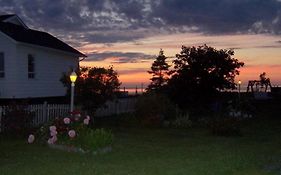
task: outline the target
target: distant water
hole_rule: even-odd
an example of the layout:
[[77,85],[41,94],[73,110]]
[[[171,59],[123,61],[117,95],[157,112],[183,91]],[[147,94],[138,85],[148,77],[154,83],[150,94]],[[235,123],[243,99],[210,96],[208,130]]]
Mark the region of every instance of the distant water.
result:
[[[136,88],[126,88],[125,90],[126,91],[130,94],[128,95],[135,95],[137,91],[137,94],[143,94],[145,91],[145,89],[141,90],[143,89],[137,89],[136,91]],[[120,89],[121,93],[122,91],[123,93],[124,89]]]
[[[136,88],[125,88],[125,91],[128,91],[129,95],[135,95],[136,93]],[[247,90],[247,85],[241,85],[240,89],[240,92],[246,92]],[[137,89],[137,94],[143,94],[145,91],[145,87],[143,90],[140,88]],[[239,91],[237,86],[237,89],[232,90],[228,90],[226,91],[233,92],[237,92]],[[124,91],[123,87],[122,89],[121,87],[120,91]],[[260,91],[264,91],[264,89],[260,89]],[[270,87],[268,87],[268,90],[270,90]],[[254,88],[255,90],[255,87]]]

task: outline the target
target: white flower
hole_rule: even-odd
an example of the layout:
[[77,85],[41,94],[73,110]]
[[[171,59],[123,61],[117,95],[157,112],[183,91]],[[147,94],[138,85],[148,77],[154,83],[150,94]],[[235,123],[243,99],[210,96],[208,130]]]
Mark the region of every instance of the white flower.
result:
[[49,143],[47,144],[54,144],[53,139],[51,138],[49,138],[47,142]]
[[56,126],[53,125],[49,127],[49,130],[52,131],[56,131]]
[[87,118],[83,120],[83,123],[86,125],[90,124],[89,123],[89,118],[88,120]]
[[28,138],[28,143],[30,144],[34,142],[35,138],[36,137],[32,134],[30,134]]

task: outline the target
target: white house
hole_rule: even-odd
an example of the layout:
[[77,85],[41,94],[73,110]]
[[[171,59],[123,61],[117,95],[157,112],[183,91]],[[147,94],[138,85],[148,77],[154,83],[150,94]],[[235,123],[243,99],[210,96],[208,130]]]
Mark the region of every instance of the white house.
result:
[[66,90],[62,83],[60,82],[63,72],[68,72],[79,67],[79,59],[85,58],[85,55],[48,33],[35,30],[28,28],[17,15],[2,15],[0,18],[0,99],[19,98],[53,97],[60,96],[65,96]]

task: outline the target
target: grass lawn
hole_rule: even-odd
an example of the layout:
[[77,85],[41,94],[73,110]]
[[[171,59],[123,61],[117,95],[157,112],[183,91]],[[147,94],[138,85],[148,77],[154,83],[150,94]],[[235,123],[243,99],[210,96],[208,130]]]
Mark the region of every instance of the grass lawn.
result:
[[208,130],[196,128],[186,130],[164,129],[123,128],[114,129],[115,138],[112,152],[101,155],[94,155],[75,153],[70,153],[51,149],[45,146],[26,144],[26,140],[11,140],[2,137],[0,141],[0,175],[27,175],[34,174],[47,175],[64,174],[68,175],[75,174],[86,174],[93,175],[97,174],[114,175],[213,175],[227,175],[236,174],[240,175],[281,174],[281,124],[280,119],[270,120],[257,120],[250,122],[244,126],[243,131],[244,136],[240,137],[216,137],[209,134]]

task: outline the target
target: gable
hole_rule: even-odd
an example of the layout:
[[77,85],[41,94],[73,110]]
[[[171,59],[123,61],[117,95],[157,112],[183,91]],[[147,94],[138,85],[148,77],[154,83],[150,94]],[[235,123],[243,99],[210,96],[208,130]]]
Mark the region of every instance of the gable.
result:
[[0,32],[4,33],[6,35],[16,41],[19,42],[35,45],[45,47],[62,51],[77,55],[79,57],[85,57],[87,56],[67,44],[53,36],[48,33],[30,29],[25,25],[17,15],[3,15],[1,16],[0,17]]
[[29,28],[23,23],[23,21],[16,15],[3,15],[2,20],[2,22],[6,22],[11,23],[16,25],[21,26],[27,29]]

